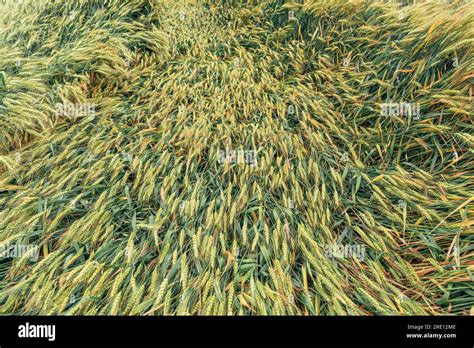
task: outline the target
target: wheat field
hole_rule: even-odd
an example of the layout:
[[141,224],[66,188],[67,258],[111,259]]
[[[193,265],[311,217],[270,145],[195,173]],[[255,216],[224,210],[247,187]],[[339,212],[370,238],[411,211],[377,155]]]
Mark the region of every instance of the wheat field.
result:
[[474,81],[474,3],[467,1],[430,1],[402,4],[385,1],[342,0],[266,1],[157,0],[0,0],[0,253],[0,314],[28,315],[467,315],[474,313],[474,227],[473,85]]

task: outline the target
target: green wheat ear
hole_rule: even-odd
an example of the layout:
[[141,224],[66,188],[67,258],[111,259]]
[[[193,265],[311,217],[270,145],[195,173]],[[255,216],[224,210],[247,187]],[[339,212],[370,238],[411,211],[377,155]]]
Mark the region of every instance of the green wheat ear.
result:
[[465,1],[442,2],[432,1],[400,6],[383,1],[187,0],[82,1],[6,0],[0,1],[0,290],[0,314],[123,315],[468,315],[474,308],[472,277],[474,142],[472,131],[473,4]]

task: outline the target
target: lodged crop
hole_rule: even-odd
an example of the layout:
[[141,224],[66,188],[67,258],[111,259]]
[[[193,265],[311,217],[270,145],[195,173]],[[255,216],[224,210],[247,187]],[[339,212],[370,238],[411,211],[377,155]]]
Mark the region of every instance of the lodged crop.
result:
[[474,175],[472,99],[474,72],[473,44],[474,8],[468,1],[430,1],[396,5],[382,1],[345,0],[263,1],[67,0],[0,0],[0,313],[28,315],[404,315],[469,314],[474,305],[473,269]]

